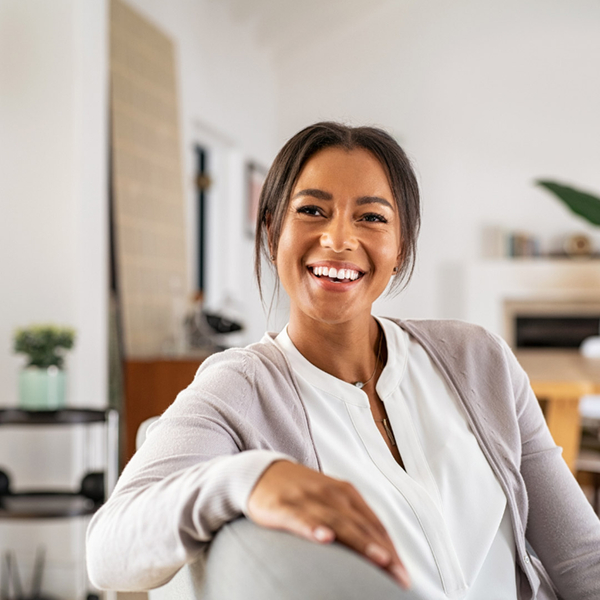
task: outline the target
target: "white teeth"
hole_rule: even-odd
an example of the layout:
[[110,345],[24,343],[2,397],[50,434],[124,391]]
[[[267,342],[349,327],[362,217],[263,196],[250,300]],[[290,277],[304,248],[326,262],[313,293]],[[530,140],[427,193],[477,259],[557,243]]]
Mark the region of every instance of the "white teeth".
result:
[[328,277],[332,279],[343,280],[348,280],[353,281],[359,278],[360,274],[356,271],[351,269],[337,269],[333,267],[329,268],[325,266],[318,266],[312,268],[313,274],[319,277]]

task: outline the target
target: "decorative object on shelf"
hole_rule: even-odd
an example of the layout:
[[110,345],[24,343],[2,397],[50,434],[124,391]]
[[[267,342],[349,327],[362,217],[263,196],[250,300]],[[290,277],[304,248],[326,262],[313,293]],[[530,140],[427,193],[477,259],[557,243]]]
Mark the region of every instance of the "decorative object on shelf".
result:
[[219,302],[214,304],[214,308],[208,308],[199,297],[191,307],[185,319],[185,325],[187,341],[190,350],[194,352],[199,350],[206,353],[214,353],[235,346],[243,345],[243,341],[240,336],[245,330],[243,306],[228,291]]
[[191,348],[195,349],[205,350],[209,352],[217,352],[227,348],[220,336],[224,334],[235,333],[244,329],[243,324],[237,321],[227,318],[223,314],[215,312],[209,312],[201,309],[188,315],[185,323],[187,331],[188,341]]
[[593,253],[593,243],[589,236],[582,234],[574,234],[569,236],[565,239],[563,248],[566,254],[571,257],[590,257]]
[[52,325],[33,325],[29,327],[19,329],[15,332],[14,341],[14,352],[27,355],[28,363],[19,376],[19,398],[21,407],[30,410],[45,410],[58,409],[64,406],[65,400],[66,376],[63,368],[64,362],[64,351],[71,349],[74,345],[75,331],[71,328]]
[[509,234],[508,241],[508,255],[511,257],[534,257],[540,255],[540,246],[539,241],[535,236],[522,232],[513,232]]

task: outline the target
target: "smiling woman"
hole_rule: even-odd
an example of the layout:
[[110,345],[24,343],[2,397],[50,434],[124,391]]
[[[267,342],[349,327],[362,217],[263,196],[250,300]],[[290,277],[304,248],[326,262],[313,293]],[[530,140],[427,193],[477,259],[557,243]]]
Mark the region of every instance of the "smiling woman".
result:
[[129,590],[158,587],[209,548],[200,598],[238,600],[294,598],[444,600],[592,599],[600,597],[600,524],[553,442],[526,376],[506,344],[481,328],[460,322],[393,320],[372,315],[373,302],[388,288],[395,289],[408,281],[413,270],[419,222],[419,195],[415,177],[405,153],[389,135],[377,129],[322,122],[302,130],[283,147],[270,169],[261,196],[257,221],[256,273],[260,283],[262,258],[267,255],[290,299],[289,324],[278,334],[267,333],[259,343],[217,354],[204,362],[190,385],[149,430],[146,441],[126,467],[111,498],[93,518],[88,531],[89,577],[98,587]]
[[[278,249],[272,252],[281,283],[291,299],[290,321],[298,332],[311,331],[316,322],[339,323],[358,318],[370,320],[371,305],[384,291],[401,260],[400,220],[386,174],[377,160],[366,151],[331,148],[319,152],[307,161],[292,191],[292,195],[277,244],[272,239],[269,245]],[[331,293],[339,294],[332,303]]]
[[[394,211],[395,225],[399,233],[401,258],[391,289],[397,289],[409,280],[414,268],[415,253],[420,224],[420,206],[418,185],[408,157],[391,136],[382,130],[368,127],[349,128],[337,123],[321,123],[302,130],[285,145],[275,159],[263,186],[257,217],[255,256],[256,275],[260,289],[262,255],[274,256],[277,252],[283,224],[289,211],[289,204],[304,196],[310,199],[325,201],[334,199],[330,190],[310,187],[308,180],[315,169],[315,161],[309,160],[325,148],[337,155],[339,163],[344,154],[352,154],[352,160],[348,160],[345,175],[352,174],[354,181],[367,174],[373,179],[362,182],[364,190],[368,188],[368,182],[383,187],[386,193],[381,196],[368,194],[361,196],[357,187],[354,191],[356,206],[378,204]],[[365,221],[385,220],[385,215],[365,216]],[[305,202],[304,213],[310,214],[310,202]],[[357,172],[351,173],[354,166],[358,168]],[[342,180],[331,173],[334,180]],[[304,182],[299,179],[301,170]],[[336,168],[331,159],[331,167]]]

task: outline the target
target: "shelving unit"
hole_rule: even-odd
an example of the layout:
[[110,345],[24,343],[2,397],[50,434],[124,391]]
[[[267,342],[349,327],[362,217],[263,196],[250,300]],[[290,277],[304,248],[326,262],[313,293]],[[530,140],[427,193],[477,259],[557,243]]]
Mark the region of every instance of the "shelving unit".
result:
[[[0,408],[0,427],[4,428],[9,426],[33,428],[47,431],[47,427],[64,426],[85,426],[103,423],[105,436],[104,471],[86,472],[82,480],[80,489],[76,491],[60,489],[11,491],[8,479],[0,477],[0,520],[4,521],[27,522],[33,520],[47,520],[68,519],[92,515],[103,503],[114,487],[118,474],[118,436],[119,418],[116,410],[99,410],[72,408],[47,411],[31,411],[14,408]],[[8,467],[8,461],[2,457],[2,466]],[[90,439],[86,436],[86,443],[90,444]]]

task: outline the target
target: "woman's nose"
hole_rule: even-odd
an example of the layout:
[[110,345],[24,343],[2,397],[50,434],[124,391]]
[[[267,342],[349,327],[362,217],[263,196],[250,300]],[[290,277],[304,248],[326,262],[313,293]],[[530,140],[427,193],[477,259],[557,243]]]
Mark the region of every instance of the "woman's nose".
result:
[[321,244],[324,248],[328,248],[338,253],[347,250],[355,250],[358,244],[351,220],[346,219],[339,217],[335,217],[328,220],[321,236]]

